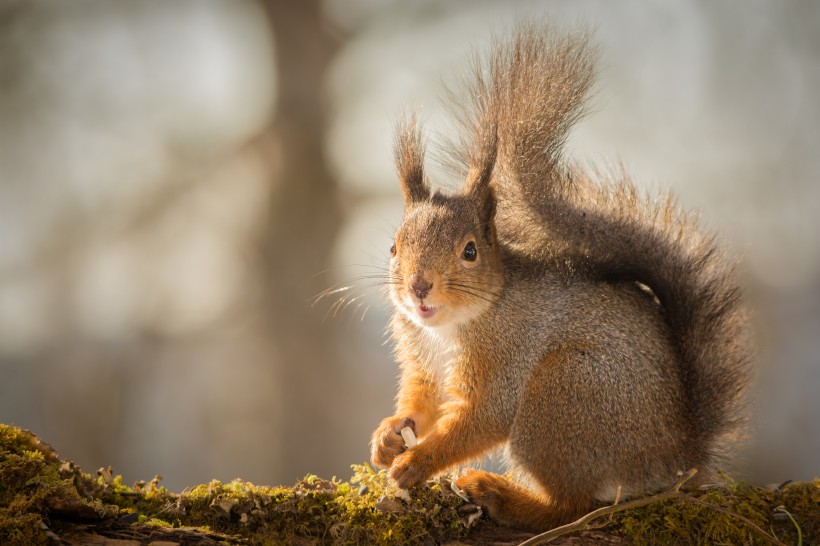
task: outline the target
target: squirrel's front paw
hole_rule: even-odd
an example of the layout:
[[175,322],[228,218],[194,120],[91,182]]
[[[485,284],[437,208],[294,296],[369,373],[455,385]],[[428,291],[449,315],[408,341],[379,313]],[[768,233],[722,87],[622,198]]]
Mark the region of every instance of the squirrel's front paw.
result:
[[406,417],[393,416],[383,420],[377,429],[373,433],[371,441],[371,461],[378,467],[385,468],[391,466],[396,456],[403,452],[406,449],[404,440],[401,434],[401,430],[405,427],[409,427],[415,432],[415,423],[412,418]]
[[422,445],[419,445],[400,454],[396,457],[390,469],[389,474],[390,478],[401,488],[406,489],[420,484],[429,478],[435,471],[432,464],[432,458],[427,454]]

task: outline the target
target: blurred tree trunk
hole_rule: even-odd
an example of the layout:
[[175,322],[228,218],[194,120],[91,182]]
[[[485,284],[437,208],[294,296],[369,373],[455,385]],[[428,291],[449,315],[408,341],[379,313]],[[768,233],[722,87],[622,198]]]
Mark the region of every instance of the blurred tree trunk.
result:
[[[325,120],[323,84],[325,70],[337,47],[322,27],[319,0],[296,2],[267,0],[265,4],[274,28],[278,79],[278,99],[272,134],[276,150],[274,190],[264,246],[266,278],[262,278],[266,293],[263,304],[267,306],[281,379],[284,457],[284,467],[321,474],[329,464],[325,449],[334,444],[334,434],[342,441],[344,430],[333,425],[341,410],[333,405],[334,396],[340,395],[347,380],[334,364],[333,349],[337,328],[333,321],[322,322],[324,312],[310,307],[310,299],[329,284],[328,278],[317,274],[328,269],[340,220],[336,184],[326,165],[323,148]],[[299,419],[288,419],[288,415],[300,415]]]

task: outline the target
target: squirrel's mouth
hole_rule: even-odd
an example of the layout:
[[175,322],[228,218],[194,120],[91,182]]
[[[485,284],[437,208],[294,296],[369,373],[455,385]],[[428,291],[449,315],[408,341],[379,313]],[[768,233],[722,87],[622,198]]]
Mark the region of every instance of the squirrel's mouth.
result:
[[425,319],[429,319],[438,311],[437,307],[428,306],[423,304],[419,304],[421,305],[416,306],[416,311],[420,318]]

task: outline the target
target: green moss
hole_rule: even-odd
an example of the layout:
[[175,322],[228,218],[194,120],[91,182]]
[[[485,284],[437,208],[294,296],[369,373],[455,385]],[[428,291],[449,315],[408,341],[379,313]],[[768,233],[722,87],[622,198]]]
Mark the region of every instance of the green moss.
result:
[[[785,510],[793,516],[801,530],[804,544],[820,544],[820,479],[816,479],[811,482],[794,483],[785,487],[778,499]],[[798,536],[795,529],[789,536],[793,537]],[[796,544],[796,540],[791,541]]]
[[258,486],[238,479],[226,484],[216,481],[197,486],[180,494],[171,493],[160,484],[160,478],[127,486],[108,469],[103,469],[95,476],[84,473],[71,464],[60,460],[54,451],[30,433],[8,425],[0,425],[0,543],[47,543],[42,524],[66,512],[78,510],[88,519],[137,514],[133,524],[160,527],[192,527],[229,536],[243,536],[253,544],[276,544],[293,542],[296,538],[313,539],[320,543],[363,544],[415,544],[431,540],[441,542],[464,536],[468,526],[465,518],[458,515],[455,509],[463,502],[454,494],[436,484],[415,489],[409,501],[394,500],[395,512],[381,512],[376,505],[383,498],[393,499],[398,491],[388,483],[385,471],[375,472],[367,465],[356,465],[350,482],[330,481],[309,475],[292,487]]
[[[61,519],[99,521],[103,530],[121,518],[135,526],[158,528],[193,528],[211,533],[228,543],[241,538],[251,544],[315,543],[320,544],[418,544],[432,541],[441,543],[465,537],[469,531],[468,516],[456,512],[464,502],[451,491],[446,477],[410,491],[409,498],[388,482],[385,470],[376,472],[367,465],[354,465],[350,481],[325,480],[310,474],[292,487],[260,486],[240,480],[225,483],[212,481],[175,495],[160,484],[160,478],[127,486],[107,468],[92,477],[69,462],[60,460],[54,450],[26,431],[0,423],[0,544],[47,544],[47,536],[42,524],[59,526]],[[699,500],[743,516],[788,545],[798,545],[798,529],[804,544],[820,544],[820,480],[793,484],[780,489],[761,488],[728,479],[722,485],[689,493]],[[629,537],[634,544],[694,545],[699,544],[768,544],[765,540],[737,517],[681,499],[655,503],[615,515],[606,530]]]
[[239,480],[224,484],[216,481],[196,487],[180,495],[167,495],[165,500],[173,502],[173,508],[154,512],[153,516],[177,524],[191,526],[206,526],[221,532],[245,536],[255,543],[292,541],[295,537],[312,538],[324,543],[375,544],[415,544],[430,539],[442,541],[463,536],[468,528],[466,522],[454,509],[463,502],[453,494],[443,494],[440,487],[417,489],[409,502],[399,501],[400,511],[387,513],[377,510],[376,504],[382,497],[395,495],[396,491],[388,482],[384,472],[374,472],[368,465],[354,466],[354,475],[350,482],[328,481],[309,475],[291,488],[258,486]]
[[143,515],[140,515],[136,522],[142,525],[147,525],[153,527],[163,527],[172,528],[173,525],[163,520]]
[[[741,544],[760,545],[772,543],[736,515],[742,516],[771,536],[787,544],[798,544],[798,529],[784,513],[778,514],[778,507],[782,506],[796,518],[804,544],[820,544],[820,480],[791,485],[781,490],[763,488],[726,478],[722,485],[689,492],[691,496],[712,506],[705,506],[686,499],[672,499],[616,514],[609,529],[630,538],[636,546],[657,544],[680,545],[698,545],[702,544],[727,545]],[[723,512],[713,507],[718,507],[728,512]]]
[[17,428],[0,424],[0,544],[30,543],[35,544],[46,544],[47,538],[43,525],[47,512],[83,505],[92,513],[101,507],[82,500],[71,479],[61,475],[59,460],[50,448],[30,433]]

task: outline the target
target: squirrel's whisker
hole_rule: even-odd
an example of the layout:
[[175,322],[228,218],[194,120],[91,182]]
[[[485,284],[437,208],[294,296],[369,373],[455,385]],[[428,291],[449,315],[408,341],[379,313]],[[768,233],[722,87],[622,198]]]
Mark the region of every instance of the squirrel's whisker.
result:
[[347,291],[355,287],[352,286],[344,286],[338,288],[332,287],[324,290],[317,295],[313,297],[311,307],[315,306],[318,302],[327,297],[335,294]]
[[494,300],[486,296],[463,287],[459,285],[448,285],[448,287],[454,292],[465,294],[475,298],[481,299],[489,303],[494,303]]

